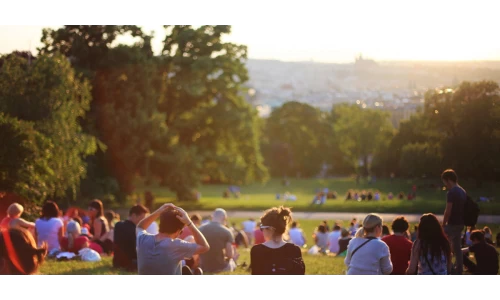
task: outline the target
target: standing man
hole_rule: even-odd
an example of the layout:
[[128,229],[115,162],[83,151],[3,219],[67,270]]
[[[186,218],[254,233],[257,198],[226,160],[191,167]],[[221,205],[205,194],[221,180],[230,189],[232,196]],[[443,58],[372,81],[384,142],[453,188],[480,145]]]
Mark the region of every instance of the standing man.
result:
[[462,187],[458,185],[458,177],[454,170],[448,169],[441,174],[442,181],[448,191],[445,212],[444,211],[443,226],[445,231],[451,244],[456,261],[456,271],[460,276],[463,271],[463,259],[461,245],[462,231],[464,227],[464,210],[467,197],[466,191]]
[[234,272],[234,265],[230,263],[234,255],[233,247],[234,237],[231,231],[226,227],[227,221],[227,215],[225,210],[217,207],[212,216],[212,221],[209,223],[200,227],[200,231],[206,238],[210,246],[210,251],[200,255],[202,268],[204,272],[214,273],[225,272]]

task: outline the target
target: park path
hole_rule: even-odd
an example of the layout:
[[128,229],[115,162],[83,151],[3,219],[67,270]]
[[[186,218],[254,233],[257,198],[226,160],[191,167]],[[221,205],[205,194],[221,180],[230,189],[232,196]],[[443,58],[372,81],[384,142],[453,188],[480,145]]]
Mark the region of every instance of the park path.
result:
[[[293,218],[296,219],[329,220],[351,220],[352,218],[356,218],[362,221],[367,214],[368,213],[330,212],[293,212]],[[422,214],[401,214],[383,213],[379,213],[385,222],[390,222],[399,215],[404,215],[410,223],[418,223]],[[228,211],[227,212],[229,218],[258,218],[262,216],[262,211]],[[500,216],[496,215],[480,215],[478,219],[478,224],[500,224]],[[210,215],[212,211],[192,211],[189,213],[199,213],[202,217]],[[438,219],[442,220],[443,215],[437,215]]]

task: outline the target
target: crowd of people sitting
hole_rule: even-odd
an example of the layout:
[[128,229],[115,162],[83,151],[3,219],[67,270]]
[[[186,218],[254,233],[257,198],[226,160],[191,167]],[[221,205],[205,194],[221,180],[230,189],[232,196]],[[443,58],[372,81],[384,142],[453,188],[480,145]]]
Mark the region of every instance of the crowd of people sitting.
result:
[[369,191],[364,190],[360,191],[356,190],[349,190],[346,195],[345,198],[346,201],[369,201],[392,200],[394,199],[399,200],[407,200],[411,201],[416,199],[416,188],[414,185],[412,189],[407,195],[402,190],[399,194],[395,195],[390,191],[387,195],[383,195],[380,191],[376,190],[372,191],[373,190],[367,190]]
[[[68,209],[64,215],[55,202],[49,200],[43,205],[40,217],[33,223],[22,220],[23,206],[15,202],[7,208],[7,217],[0,221],[0,274],[35,274],[45,258],[68,259],[83,257],[82,252],[111,256],[113,267],[140,274],[171,275],[200,275],[206,272],[210,273],[233,272],[238,266],[238,246],[250,247],[250,265],[246,267],[254,274],[306,274],[301,248],[307,247],[305,234],[298,223],[292,220],[291,210],[283,206],[271,208],[265,211],[258,222],[251,218],[242,223],[243,230],[236,229],[236,224],[229,225],[226,210],[219,208],[212,213],[211,220],[203,219],[197,214],[190,216],[182,208],[169,203],[150,213],[149,209],[138,203],[130,208],[127,220],[122,220],[112,211],[105,212],[101,200],[92,200],[86,211],[79,209]],[[354,218],[348,228],[343,228],[339,222],[334,224],[331,232],[327,221],[323,221],[313,233],[314,245],[308,252],[343,257],[349,275],[367,274],[428,275],[462,274],[464,266],[470,274],[498,274],[499,261],[492,230],[487,227],[477,231],[472,225],[462,234],[467,215],[464,202],[469,201],[465,191],[458,184],[456,175],[453,170],[446,170],[441,177],[448,189],[447,202],[442,224],[434,214],[423,214],[413,233],[409,233],[409,223],[403,215],[394,219],[389,229],[378,214],[368,214],[360,225]],[[496,237],[496,246],[500,246],[500,232]],[[474,253],[474,261],[469,258]],[[451,263],[455,256],[455,266]]]
[[[238,247],[251,247],[249,268],[252,274],[305,274],[301,248],[307,247],[306,237],[298,222],[292,220],[290,208],[282,207],[266,210],[258,223],[252,217],[242,223],[242,230],[237,229],[235,224],[227,225],[227,213],[222,209],[216,209],[211,216],[211,221],[202,225],[202,217],[197,214],[190,216],[181,208],[167,203],[151,214],[143,205],[135,205],[130,209],[128,218],[124,221],[111,211],[103,212],[102,202],[95,200],[89,204],[88,214],[81,218],[82,210],[70,209],[63,217],[55,202],[49,201],[43,205],[41,217],[33,224],[20,218],[24,208],[15,202],[8,208],[8,216],[1,221],[2,231],[0,238],[0,270],[12,274],[33,274],[46,257],[54,257],[61,252],[71,252],[77,254],[81,249],[89,248],[100,254],[112,255],[113,266],[141,274],[194,274],[232,272],[237,267]],[[361,225],[353,218],[349,228],[343,228],[341,223],[334,223],[331,232],[327,221],[323,221],[313,233],[314,247],[320,253],[344,257],[348,274],[452,274],[452,251],[450,243],[437,218],[432,214],[424,214],[414,232],[410,233],[408,221],[403,217],[396,218],[391,225],[392,232],[384,225],[381,217],[375,214],[368,214]],[[481,231],[469,227],[463,237],[462,259],[465,267],[471,274],[498,274],[498,255],[491,230],[486,226]],[[469,258],[470,252],[475,254],[475,263]]]

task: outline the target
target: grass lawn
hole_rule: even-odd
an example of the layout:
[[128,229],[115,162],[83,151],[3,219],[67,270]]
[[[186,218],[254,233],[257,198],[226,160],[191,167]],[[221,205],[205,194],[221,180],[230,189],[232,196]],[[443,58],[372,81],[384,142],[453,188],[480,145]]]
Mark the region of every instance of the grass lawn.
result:
[[[440,181],[431,181],[439,187],[433,188],[418,188],[417,193],[417,199],[412,201],[404,200],[387,200],[387,194],[391,192],[396,195],[400,192],[408,193],[414,183],[418,186],[431,183],[430,181],[416,180],[378,180],[374,185],[362,181],[357,188],[354,178],[339,178],[335,179],[291,179],[288,187],[281,186],[281,179],[273,179],[265,184],[254,184],[241,187],[241,198],[223,198],[222,193],[229,185],[204,185],[199,188],[202,197],[197,203],[182,202],[177,204],[188,210],[211,210],[220,207],[230,210],[245,210],[250,211],[263,210],[284,202],[276,200],[276,194],[288,192],[297,196],[297,200],[293,202],[287,202],[287,206],[292,206],[295,211],[357,212],[414,213],[425,213],[430,212],[442,214],[444,210],[446,193],[440,186]],[[357,202],[344,200],[346,192],[350,189],[371,191],[378,190],[382,193],[382,201],[369,201]],[[485,184],[483,188],[477,190],[473,182],[462,182],[463,186],[474,199],[480,196],[492,197],[500,193],[500,188],[492,184]],[[330,199],[323,205],[310,205],[317,189],[322,189],[326,187],[337,192],[339,196],[337,200]],[[153,186],[147,189],[152,191],[156,198],[156,205],[167,202],[175,202],[174,194],[164,187]],[[500,215],[500,202],[480,203],[481,214],[490,215]],[[136,191],[142,195],[146,188],[139,184]],[[131,204],[136,196],[131,196]]]
[[[78,274],[83,275],[102,275],[125,274],[132,274],[112,268],[112,257],[103,257],[102,261],[97,263],[76,261],[66,262],[46,261],[42,266],[40,270],[40,274],[74,275]],[[307,249],[303,249],[303,257],[306,267],[306,274],[312,275],[316,274],[329,275],[338,275],[345,274],[346,270],[343,257],[323,256],[315,256],[307,254]],[[311,236],[315,228],[320,222],[320,220],[299,220],[299,223],[304,232],[310,248],[312,240]],[[238,262],[240,265],[244,263],[250,265],[250,253],[249,249],[239,248],[240,256]],[[246,268],[238,267],[235,273],[226,273],[226,275],[230,274],[241,275],[248,275],[249,273]],[[489,225],[495,235],[500,229],[500,225]],[[228,221],[238,224],[245,220],[237,218],[235,218]],[[330,228],[335,220],[328,220]],[[344,221],[338,221],[344,226],[349,225]],[[385,224],[390,225],[391,220],[384,220]],[[479,229],[485,225],[478,225]],[[412,229],[414,224],[410,224]]]

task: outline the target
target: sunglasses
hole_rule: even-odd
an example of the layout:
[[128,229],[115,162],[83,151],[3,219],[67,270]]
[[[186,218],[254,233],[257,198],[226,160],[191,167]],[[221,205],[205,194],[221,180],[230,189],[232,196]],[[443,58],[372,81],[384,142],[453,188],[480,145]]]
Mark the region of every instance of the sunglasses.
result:
[[271,226],[266,226],[260,225],[260,230],[263,231],[265,230],[263,229],[274,228]]

